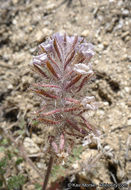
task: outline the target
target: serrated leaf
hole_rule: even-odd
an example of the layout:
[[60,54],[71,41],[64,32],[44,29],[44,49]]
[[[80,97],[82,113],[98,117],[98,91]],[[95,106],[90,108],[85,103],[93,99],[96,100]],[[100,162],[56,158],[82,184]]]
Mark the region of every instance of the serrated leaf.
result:
[[32,124],[34,126],[36,126],[40,123],[38,121],[34,120],[33,119]]
[[22,163],[23,162],[23,158],[18,158],[16,161],[16,165],[18,165]]
[[61,166],[57,165],[55,165],[52,169],[52,174],[51,172],[52,176],[56,176],[57,174],[58,173],[59,173],[63,170],[65,169]]
[[24,130],[18,130],[17,133],[19,135],[23,135],[25,133]]
[[5,158],[4,158],[0,160],[0,169],[2,167],[6,167],[7,163],[7,159]]
[[8,140],[7,139],[3,139],[1,143],[3,145],[7,145],[8,144]]
[[81,147],[83,146],[78,146],[80,147],[77,147],[73,149],[73,153],[74,157],[77,156],[75,157],[79,157],[81,153],[83,148]]
[[1,146],[0,148],[0,152],[4,152],[5,151],[5,147]]
[[22,129],[24,129],[24,127],[26,124],[25,120],[23,119],[25,118],[21,118],[19,122],[19,127]]
[[40,184],[35,184],[35,190],[41,190],[42,188]]
[[13,156],[13,154],[9,151],[8,150],[7,155],[9,160],[11,160]]
[[17,188],[21,188],[19,187],[25,183],[25,177],[23,175],[19,175],[17,176],[13,176],[9,178],[8,182],[8,186],[9,190],[16,189]]

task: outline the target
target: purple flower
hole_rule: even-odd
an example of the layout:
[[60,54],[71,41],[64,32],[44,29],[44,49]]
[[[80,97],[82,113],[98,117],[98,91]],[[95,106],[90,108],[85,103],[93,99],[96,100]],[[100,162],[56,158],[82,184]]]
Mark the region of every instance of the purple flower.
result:
[[91,79],[94,74],[91,67],[90,59],[94,54],[93,49],[93,45],[85,41],[82,37],[74,36],[67,36],[66,34],[62,35],[57,33],[51,37],[44,42],[39,45],[38,50],[38,55],[33,58],[32,66],[35,71],[42,77],[42,81],[37,84],[33,84],[32,91],[39,95],[44,100],[45,104],[36,114],[35,120],[54,126],[53,131],[54,140],[51,143],[54,152],[58,152],[58,146],[62,151],[66,142],[68,142],[68,137],[72,135],[82,138],[86,135],[91,131],[95,133],[96,131],[87,121],[82,114],[90,109],[95,110],[96,106],[94,99],[94,97],[83,97],[82,90],[84,86],[87,86],[87,82]]

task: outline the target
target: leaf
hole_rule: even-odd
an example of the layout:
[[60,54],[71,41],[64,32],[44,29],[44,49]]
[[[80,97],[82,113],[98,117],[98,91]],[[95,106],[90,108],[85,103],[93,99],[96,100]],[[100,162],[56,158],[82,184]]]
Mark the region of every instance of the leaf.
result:
[[14,154],[9,151],[7,151],[7,155],[9,160],[11,160],[13,156],[13,155]]
[[65,88],[66,90],[76,83],[81,79],[82,75],[78,75],[75,77],[76,78],[72,80]]
[[79,158],[80,154],[81,155],[83,148],[84,147],[81,146],[77,147],[73,149],[73,153],[75,157]]
[[35,65],[33,65],[36,71],[40,73],[40,74],[46,78],[48,78],[48,77],[40,68],[39,66],[38,68],[38,66],[34,64]]
[[39,121],[44,122],[48,124],[56,125],[61,123],[61,121],[55,121],[48,119],[42,118],[38,118]]
[[7,139],[3,139],[1,143],[3,145],[7,145],[8,144],[8,140]]
[[42,188],[40,184],[35,184],[35,190],[42,190]]
[[77,146],[79,147],[75,147],[72,151],[72,155],[70,156],[69,157],[69,162],[74,163],[75,161],[80,159],[80,156],[83,150],[83,147],[81,146]]
[[52,169],[52,170],[51,174],[53,178],[57,179],[59,175],[60,177],[62,173],[64,176],[65,171],[64,173],[65,170],[63,166],[59,165],[54,165]]
[[4,158],[0,160],[0,175],[4,175],[6,173],[7,161],[7,160],[4,156]]
[[2,145],[0,148],[0,152],[4,152],[5,150],[5,149]]
[[81,90],[88,78],[87,76],[85,77],[84,78],[81,83],[78,87],[77,93],[78,92]]
[[18,130],[17,133],[18,135],[22,135],[26,133],[25,132],[24,130]]
[[46,64],[51,73],[58,79],[59,79],[59,78],[57,74],[52,66],[48,60],[46,63]]
[[17,165],[18,165],[22,163],[23,162],[23,158],[19,157],[18,159],[17,157],[16,164]]
[[19,175],[17,176],[13,176],[9,178],[8,182],[8,186],[9,190],[16,189],[20,188],[25,182],[25,177],[23,175]]
[[86,130],[84,130],[80,128],[74,123],[70,120],[66,119],[68,120],[66,120],[69,125],[70,126],[77,131],[82,134],[86,134],[87,133]]
[[73,58],[75,54],[75,53],[74,49],[66,61],[65,65],[64,66],[64,70],[65,70],[67,66],[71,61]]
[[32,86],[41,87],[45,87],[56,88],[60,89],[60,87],[56,85],[46,84],[36,83],[38,84],[32,84]]
[[79,107],[75,107],[63,108],[58,109],[47,112],[40,114],[40,116],[46,116],[58,113],[69,112],[75,111],[80,109],[80,105]]
[[24,118],[21,118],[18,124],[20,125],[18,126],[22,129],[24,129],[24,128],[26,124],[26,122]]
[[34,127],[38,125],[40,123],[36,120],[34,120],[33,119],[32,124]]
[[5,167],[6,167],[7,163],[7,159],[6,158],[2,158],[0,161],[0,168]]
[[49,60],[56,66],[58,67],[56,68],[59,68],[57,64],[51,57],[48,52],[44,49],[45,48],[40,45],[40,47],[44,53],[46,53]]
[[57,96],[50,94],[43,90],[31,89],[30,90],[34,91],[34,92],[47,97],[57,99]]
[[61,56],[59,49],[59,47],[56,37],[54,40],[54,47],[58,57],[60,60],[61,61],[62,61]]

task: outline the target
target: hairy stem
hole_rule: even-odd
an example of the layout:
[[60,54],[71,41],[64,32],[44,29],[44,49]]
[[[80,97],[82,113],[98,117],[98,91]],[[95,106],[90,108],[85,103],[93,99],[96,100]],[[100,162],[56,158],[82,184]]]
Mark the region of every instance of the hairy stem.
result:
[[53,164],[53,157],[51,154],[48,166],[46,173],[45,178],[43,185],[42,190],[46,190],[46,189],[48,182],[51,171]]

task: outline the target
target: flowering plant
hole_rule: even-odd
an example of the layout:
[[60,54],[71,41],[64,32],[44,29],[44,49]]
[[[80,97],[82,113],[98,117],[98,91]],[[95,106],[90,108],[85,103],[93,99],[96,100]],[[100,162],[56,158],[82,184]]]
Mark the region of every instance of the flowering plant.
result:
[[82,89],[87,87],[88,81],[92,78],[94,74],[90,61],[94,54],[93,49],[93,45],[85,41],[82,37],[62,35],[57,33],[51,37],[44,42],[39,45],[38,50],[38,55],[33,57],[33,61],[31,64],[33,70],[37,72],[41,77],[42,81],[36,84],[33,84],[33,88],[30,89],[41,97],[43,101],[43,105],[40,110],[35,113],[35,117],[34,119],[47,125],[52,125],[53,129],[52,136],[49,136],[49,139],[51,151],[54,154],[58,156],[63,152],[70,152],[73,145],[74,141],[69,138],[70,136],[74,136],[78,138],[82,138],[88,135],[90,131],[94,133],[98,132],[91,126],[83,115],[83,113],[89,110],[96,110],[96,104],[93,96],[87,96],[83,97],[83,93]]

